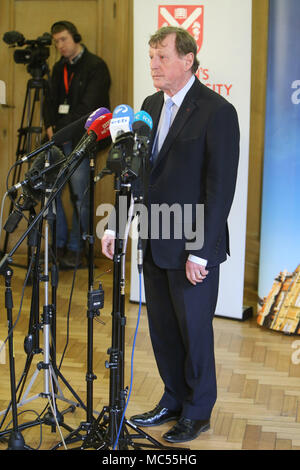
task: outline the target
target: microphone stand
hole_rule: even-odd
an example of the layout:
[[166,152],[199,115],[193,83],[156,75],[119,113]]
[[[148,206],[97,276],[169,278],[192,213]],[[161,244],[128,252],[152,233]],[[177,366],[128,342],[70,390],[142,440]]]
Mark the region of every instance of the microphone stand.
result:
[[[79,428],[70,434],[65,440],[65,444],[83,441],[81,446],[68,449],[71,450],[85,450],[89,449],[100,450],[105,450],[116,447],[121,450],[125,450],[131,447],[135,449],[149,448],[160,449],[171,449],[157,441],[125,418],[125,407],[128,390],[124,388],[125,342],[125,328],[126,324],[125,309],[125,262],[127,239],[131,222],[131,217],[128,218],[124,238],[121,237],[119,224],[120,216],[120,198],[125,197],[129,202],[131,194],[131,185],[128,179],[123,179],[122,175],[116,175],[115,180],[115,200],[116,230],[113,278],[112,317],[112,339],[111,346],[108,350],[109,360],[104,365],[110,370],[109,405],[103,408],[97,419],[93,418],[91,412],[92,390],[92,382],[95,377],[92,371],[92,345],[92,316],[88,313],[88,334],[89,338],[88,349],[88,362],[89,366],[87,377],[87,397],[89,405],[87,407],[87,423],[82,423]],[[114,173],[109,169],[105,168],[96,179],[97,181],[108,174]],[[83,437],[78,433],[82,430],[86,433]],[[134,442],[141,439],[147,442],[142,443]],[[57,449],[63,443],[59,443],[53,450]],[[135,433],[129,433],[130,427]]]
[[[104,406],[97,419],[94,420],[92,428],[79,449],[84,450],[91,448],[97,450],[106,450],[111,449],[126,450],[130,448],[137,449],[149,448],[160,449],[171,449],[157,441],[148,434],[126,419],[125,414],[126,398],[128,394],[128,388],[124,389],[125,343],[125,328],[126,324],[125,309],[125,261],[127,241],[129,230],[125,229],[125,236],[121,237],[119,224],[120,216],[120,197],[126,197],[130,202],[131,190],[131,184],[123,180],[121,176],[115,176],[115,205],[116,227],[115,248],[113,262],[114,266],[113,273],[112,321],[112,335],[111,346],[108,350],[109,358],[105,365],[110,371],[109,400],[109,406]],[[131,223],[131,216],[128,217],[127,224],[128,228]],[[101,175],[105,177],[105,169]],[[138,260],[142,263],[142,257]],[[130,428],[134,433],[129,432]],[[141,438],[144,442],[140,442]]]
[[9,358],[10,378],[11,398],[12,418],[13,428],[12,428],[8,442],[8,450],[30,450],[31,448],[25,444],[24,438],[22,434],[19,430],[18,422],[16,393],[15,372],[15,367],[13,343],[13,319],[12,317],[13,301],[11,286],[11,282],[13,274],[13,271],[10,267],[6,266],[0,269],[0,274],[4,275],[6,288],[5,293],[5,305],[7,312],[8,334]]
[[[41,424],[41,420],[39,420],[18,426],[17,412],[18,404],[16,395],[17,391],[15,379],[15,371],[13,347],[13,331],[14,327],[12,319],[12,313],[13,303],[11,287],[11,281],[13,272],[10,266],[14,254],[25,239],[42,219],[55,199],[57,194],[63,187],[71,176],[76,170],[85,156],[83,152],[78,156],[77,154],[77,160],[69,165],[63,168],[63,174],[58,178],[57,187],[52,190],[39,214],[35,217],[10,252],[3,257],[0,263],[0,274],[4,276],[6,288],[5,295],[5,305],[7,310],[8,326],[9,357],[10,373],[11,401],[9,406],[11,406],[13,421],[13,429],[4,431],[0,433],[0,438],[6,434],[10,433],[8,448],[14,450],[20,450],[31,449],[26,444],[21,432],[21,430],[36,425]],[[34,375],[29,386],[30,387],[39,371],[44,369],[45,375],[45,394],[49,397],[50,392],[49,387],[49,378],[48,373],[57,374],[75,397],[78,403],[73,405],[86,409],[84,404],[69,384],[56,366],[56,363],[50,364],[48,337],[50,333],[50,320],[51,314],[47,305],[45,305],[44,312],[44,324],[45,336],[44,340],[45,352],[45,361],[41,363]],[[50,413],[45,418],[45,423],[54,426],[59,425],[58,420],[62,417],[53,409],[49,398],[49,403],[53,414],[51,418]],[[48,302],[47,293],[45,293],[46,304]],[[55,385],[58,386],[57,378],[55,376]],[[72,428],[63,425],[69,430]],[[55,335],[55,329],[51,330]],[[54,386],[51,394],[54,394]],[[46,258],[46,269],[48,262]],[[47,274],[45,279],[47,282]],[[54,371],[53,364],[56,370]]]
[[[88,241],[88,294],[87,303],[88,307],[87,314],[87,362],[86,385],[86,421],[81,422],[77,429],[72,431],[65,437],[64,441],[66,445],[75,443],[81,441],[85,441],[88,437],[93,427],[94,420],[93,411],[93,381],[97,378],[93,371],[93,343],[94,337],[93,330],[95,318],[100,315],[99,310],[103,307],[104,299],[104,293],[100,282],[98,289],[94,289],[94,202],[94,196],[95,159],[95,155],[91,151],[90,158],[89,185],[89,232],[85,237]],[[57,450],[63,443],[62,440],[51,449]]]

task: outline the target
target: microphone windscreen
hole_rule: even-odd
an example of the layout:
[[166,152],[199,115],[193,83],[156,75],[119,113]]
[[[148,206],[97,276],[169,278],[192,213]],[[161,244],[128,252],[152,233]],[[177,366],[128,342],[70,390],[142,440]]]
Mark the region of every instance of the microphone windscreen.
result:
[[135,123],[140,122],[146,124],[150,129],[151,130],[153,126],[153,121],[151,117],[147,112],[143,111],[139,111],[139,112],[135,114],[133,123],[132,125],[134,131],[134,127]]
[[23,34],[20,33],[16,31],[9,31],[11,32],[6,32],[3,37],[3,41],[7,44],[12,45],[16,43],[20,44],[18,45],[24,44],[25,39],[23,35]]
[[110,136],[110,124],[112,117],[112,112],[111,114],[110,112],[105,114],[98,117],[98,118],[93,121],[87,132],[89,135],[92,130],[97,136],[96,142],[97,140],[97,142],[106,138]]
[[150,137],[151,132],[151,128],[146,124],[142,121],[134,121],[132,125],[132,129],[134,133],[138,136],[143,137]]
[[86,130],[88,130],[92,123],[94,121],[99,117],[102,115],[107,114],[111,113],[110,112],[107,108],[103,107],[97,109],[91,114],[90,115],[86,121],[85,126],[84,126]]
[[[29,182],[25,184],[23,190],[23,194],[28,197],[31,197],[36,200],[40,199],[42,195],[42,191],[47,187],[51,188],[56,179],[56,177],[60,169],[61,165],[65,160],[65,156],[61,150],[54,145],[51,149],[41,152],[36,158],[31,166],[29,170],[25,175],[25,179]],[[49,159],[49,165],[54,167],[42,173],[40,173],[47,168],[45,167],[46,159]]]
[[113,118],[128,117],[131,125],[134,118],[134,112],[132,108],[128,105],[124,104],[121,104],[116,107],[113,112]]
[[131,132],[132,130],[132,123],[134,119],[134,113],[131,107],[123,104],[116,107],[113,113],[112,119],[110,125],[110,130],[112,141],[115,142],[117,137],[124,133]]
[[77,120],[69,124],[58,131],[53,135],[52,139],[54,143],[54,144],[59,146],[76,136],[82,133],[86,119],[89,117],[89,114],[83,116]]

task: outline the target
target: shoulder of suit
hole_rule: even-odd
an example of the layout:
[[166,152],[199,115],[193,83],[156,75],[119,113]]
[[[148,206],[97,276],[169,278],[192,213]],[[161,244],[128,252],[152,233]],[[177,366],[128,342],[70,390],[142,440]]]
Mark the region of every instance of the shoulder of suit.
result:
[[191,89],[192,94],[191,94],[194,100],[199,106],[208,105],[213,108],[217,108],[225,106],[226,107],[234,107],[228,100],[198,80],[195,83],[195,87],[191,87],[194,89]]
[[157,101],[162,99],[164,95],[163,91],[158,91],[154,93],[153,94],[146,97],[144,101],[151,102]]
[[227,104],[232,106],[231,104],[226,98],[210,88],[203,83],[198,80],[195,83],[196,87],[195,94],[195,98],[201,100],[207,100],[213,102],[217,105],[221,106]]
[[162,91],[159,91],[155,93],[146,97],[142,105],[142,109],[155,107],[156,106],[163,101],[163,97],[164,95]]

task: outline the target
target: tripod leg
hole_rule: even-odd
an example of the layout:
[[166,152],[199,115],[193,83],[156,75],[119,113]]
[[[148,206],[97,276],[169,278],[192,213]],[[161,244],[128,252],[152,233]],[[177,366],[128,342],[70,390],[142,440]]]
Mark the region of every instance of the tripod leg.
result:
[[17,406],[16,394],[15,375],[15,366],[13,344],[13,325],[12,312],[13,304],[11,288],[11,284],[12,270],[9,268],[7,268],[5,279],[6,288],[5,297],[5,303],[7,311],[8,331],[9,354],[10,372],[11,396],[11,404],[12,414],[13,428],[9,438],[8,445],[8,450],[25,450],[26,446],[25,441],[18,427]]

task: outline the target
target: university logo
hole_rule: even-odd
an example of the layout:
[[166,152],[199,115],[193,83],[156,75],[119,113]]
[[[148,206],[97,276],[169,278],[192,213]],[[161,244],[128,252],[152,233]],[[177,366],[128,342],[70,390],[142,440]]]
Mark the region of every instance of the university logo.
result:
[[193,5],[160,5],[158,13],[158,28],[165,26],[172,26],[181,27],[187,30],[194,38],[198,46],[198,54],[200,50],[203,42],[203,25],[204,5],[197,6]]

